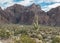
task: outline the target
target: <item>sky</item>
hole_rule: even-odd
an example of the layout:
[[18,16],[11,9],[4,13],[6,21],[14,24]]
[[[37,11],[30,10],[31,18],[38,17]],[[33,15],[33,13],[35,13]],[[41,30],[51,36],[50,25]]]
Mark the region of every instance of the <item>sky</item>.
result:
[[0,8],[1,6],[3,10],[4,9],[15,4],[20,4],[24,6],[28,6],[34,3],[37,4],[39,4],[41,6],[42,10],[47,11],[48,11],[53,8],[60,6],[60,0],[0,0]]

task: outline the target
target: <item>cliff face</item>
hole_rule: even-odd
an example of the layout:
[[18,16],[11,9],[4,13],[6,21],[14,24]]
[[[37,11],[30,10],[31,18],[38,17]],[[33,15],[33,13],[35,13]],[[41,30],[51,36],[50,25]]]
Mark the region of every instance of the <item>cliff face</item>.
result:
[[8,14],[2,10],[0,6],[0,23],[8,23],[8,20],[6,19],[8,19],[6,14]]
[[43,24],[47,24],[48,21],[47,16],[48,18],[46,11],[45,13],[42,9],[41,11],[41,7],[38,5],[33,4],[30,6],[26,7],[21,5],[16,4],[14,5],[9,7],[4,10],[7,14],[6,14],[8,18],[9,23],[14,23],[27,24],[32,24],[34,20],[35,15],[38,15],[39,19],[39,23]]
[[47,12],[48,15],[50,19],[49,20],[50,25],[55,25],[59,26],[60,24],[60,6],[55,8],[54,8]]
[[9,18],[11,23],[30,23],[30,20],[32,23],[32,20],[30,19],[32,19],[34,15],[32,14],[34,13],[29,10],[27,10],[29,9],[21,5],[16,4],[12,6],[7,8],[8,9],[3,10],[5,11],[9,14]]
[[38,5],[32,4],[29,8],[29,10],[33,12],[35,17],[35,15],[38,15],[38,18],[40,19],[38,19],[40,24],[43,24],[48,25],[48,21],[49,17],[46,12],[45,13],[42,9],[41,11],[41,7]]
[[32,5],[27,7],[17,4],[14,5],[9,7],[4,10],[3,11],[0,6],[0,10],[0,22],[10,23],[14,23],[27,24],[32,24],[34,22],[34,18],[37,14],[38,16],[38,20],[39,24],[50,25],[54,26],[55,25],[59,26],[60,24],[60,6],[52,9],[50,11],[46,12],[45,13],[42,9],[41,11],[41,7],[39,5],[33,4]]

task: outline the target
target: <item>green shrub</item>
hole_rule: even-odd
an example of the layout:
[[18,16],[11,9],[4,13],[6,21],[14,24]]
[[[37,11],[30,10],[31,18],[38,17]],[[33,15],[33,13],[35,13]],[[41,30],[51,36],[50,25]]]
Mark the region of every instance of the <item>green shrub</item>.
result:
[[30,39],[32,38],[26,35],[21,35],[21,36],[14,39],[14,43],[36,43],[36,41],[32,39]]
[[5,38],[9,38],[11,34],[12,33],[8,30],[4,29],[0,29],[0,37],[1,39]]
[[52,43],[60,43],[60,36],[55,36],[52,41]]
[[22,28],[23,29],[17,29],[19,30],[15,29],[14,34],[16,36],[19,34],[23,34],[27,35],[27,30]]

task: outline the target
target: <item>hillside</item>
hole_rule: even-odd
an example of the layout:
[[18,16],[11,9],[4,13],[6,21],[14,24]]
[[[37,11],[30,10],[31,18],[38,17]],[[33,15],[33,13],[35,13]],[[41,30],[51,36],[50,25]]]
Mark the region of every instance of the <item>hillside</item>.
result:
[[0,22],[3,23],[7,23],[20,24],[32,24],[34,22],[34,18],[37,14],[38,16],[38,20],[39,24],[47,25],[54,26],[60,26],[60,18],[59,20],[60,16],[60,6],[56,7],[57,8],[52,8],[50,11],[46,12],[42,10],[40,6],[33,3],[30,7],[29,5],[28,7],[17,4],[14,5],[6,8],[7,9],[2,10],[0,6]]

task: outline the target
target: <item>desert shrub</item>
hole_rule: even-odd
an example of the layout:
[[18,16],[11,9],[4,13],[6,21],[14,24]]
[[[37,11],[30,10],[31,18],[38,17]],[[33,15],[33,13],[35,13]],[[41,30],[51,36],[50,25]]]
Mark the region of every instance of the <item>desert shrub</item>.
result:
[[21,42],[24,43],[36,43],[35,40],[31,39],[32,38],[26,35],[22,35],[21,38]]
[[15,29],[14,34],[15,36],[19,34],[23,34],[27,35],[27,30],[22,28],[20,29]]
[[26,35],[21,35],[20,37],[16,37],[14,40],[14,43],[36,43],[36,41],[32,39],[30,39],[32,38]]
[[31,34],[31,37],[34,38],[38,38],[40,40],[44,39],[43,38],[41,34],[38,34],[35,33]]
[[40,40],[43,40],[43,38],[41,34],[40,34],[38,36],[37,34],[37,38]]
[[60,43],[60,36],[55,36],[52,41],[52,43]]
[[11,36],[11,32],[8,30],[4,29],[0,29],[0,37],[1,39],[5,38],[9,38]]

